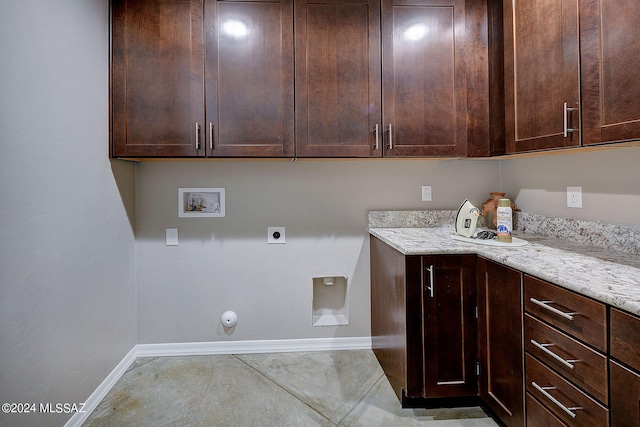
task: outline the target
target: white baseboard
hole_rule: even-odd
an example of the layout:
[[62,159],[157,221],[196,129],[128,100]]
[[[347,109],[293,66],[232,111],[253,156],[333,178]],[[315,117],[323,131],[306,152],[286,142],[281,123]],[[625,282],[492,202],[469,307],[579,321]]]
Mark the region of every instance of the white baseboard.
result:
[[349,350],[366,349],[371,349],[371,337],[351,337],[349,338],[329,338],[307,339],[271,340],[228,341],[212,342],[176,343],[154,344],[140,344],[136,346],[138,357],[178,356],[191,355],[238,354],[257,353],[298,352],[311,351]]
[[130,351],[85,402],[82,413],[76,412],[64,427],[80,427],[134,361],[139,357],[181,356],[262,353],[295,352],[328,351],[339,350],[371,350],[371,337],[346,337],[344,338],[329,338],[273,340],[224,341],[218,342],[171,343],[157,344],[138,344]]
[[136,351],[136,345],[121,361],[89,397],[84,403],[83,412],[76,412],[65,425],[65,427],[80,427],[120,378],[135,360],[137,356]]

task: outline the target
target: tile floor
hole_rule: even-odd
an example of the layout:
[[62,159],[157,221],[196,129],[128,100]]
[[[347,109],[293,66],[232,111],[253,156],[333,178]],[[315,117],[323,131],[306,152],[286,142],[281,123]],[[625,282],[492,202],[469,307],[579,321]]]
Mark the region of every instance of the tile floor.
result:
[[403,409],[371,350],[315,352],[138,358],[84,423],[84,427],[103,426],[226,426],[232,427],[333,426],[393,427],[408,426],[498,426],[481,408],[435,409]]

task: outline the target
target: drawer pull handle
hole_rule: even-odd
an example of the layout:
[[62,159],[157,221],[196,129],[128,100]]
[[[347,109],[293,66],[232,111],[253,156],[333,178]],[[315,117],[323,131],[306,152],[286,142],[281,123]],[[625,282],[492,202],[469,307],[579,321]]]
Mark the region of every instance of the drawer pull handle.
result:
[[541,344],[536,341],[532,339],[530,341],[534,346],[538,348],[546,354],[550,356],[564,365],[570,369],[574,369],[575,365],[573,363],[577,362],[577,360],[566,360],[561,357],[548,349],[546,348],[554,344]]
[[553,390],[557,388],[553,387],[541,387],[536,383],[532,381],[531,385],[535,388],[547,398],[560,408],[560,409],[573,418],[576,418],[576,413],[572,411],[582,409],[582,407],[573,407],[569,408],[564,405],[545,390]]
[[552,302],[554,301],[540,301],[534,298],[530,298],[530,301],[535,304],[552,312],[553,313],[558,315],[568,320],[573,321],[574,317],[573,316],[578,313],[567,313],[557,309],[547,304],[553,303]]

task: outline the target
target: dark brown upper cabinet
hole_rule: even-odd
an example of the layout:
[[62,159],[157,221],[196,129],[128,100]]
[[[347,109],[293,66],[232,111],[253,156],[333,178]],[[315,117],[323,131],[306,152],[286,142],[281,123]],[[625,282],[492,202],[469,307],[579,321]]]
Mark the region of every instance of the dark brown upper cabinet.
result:
[[294,156],[294,121],[293,0],[235,0],[227,1],[205,0],[205,32],[206,60],[205,64],[206,122],[207,131],[206,150],[208,156],[268,157],[285,157]]
[[585,145],[627,140],[640,139],[640,79],[640,68],[637,63],[640,56],[640,11],[636,2],[625,0],[581,0],[581,33],[583,141]]
[[506,152],[511,153],[575,146],[580,146],[580,81],[580,51],[578,27],[579,0],[509,0],[504,2],[505,97],[506,101],[505,114]]
[[115,157],[145,158],[160,157],[431,157],[485,156],[496,153],[487,148],[490,143],[489,108],[490,100],[487,19],[488,3],[458,0],[363,0],[155,0],[112,0],[111,155]]
[[467,63],[465,59],[465,0],[382,0],[382,33],[383,125],[384,155],[389,157],[434,156],[465,156],[467,144]]
[[640,55],[640,10],[627,1],[579,0],[509,0],[504,2],[505,124],[507,154],[521,152],[634,140],[640,139],[640,104],[636,101],[640,96],[640,69],[637,65],[637,59]]
[[203,0],[181,1],[156,1],[112,0],[112,64],[111,68],[112,156],[121,157],[179,157],[204,155],[201,128],[204,124],[204,90]]
[[219,1],[212,0],[170,1],[113,0],[112,71],[112,155],[118,157],[184,157],[229,156],[273,157],[294,155],[293,124],[293,0]]
[[296,68],[296,155],[300,157],[380,157],[382,153],[380,46],[380,0],[295,0],[295,15],[296,41],[295,48]]

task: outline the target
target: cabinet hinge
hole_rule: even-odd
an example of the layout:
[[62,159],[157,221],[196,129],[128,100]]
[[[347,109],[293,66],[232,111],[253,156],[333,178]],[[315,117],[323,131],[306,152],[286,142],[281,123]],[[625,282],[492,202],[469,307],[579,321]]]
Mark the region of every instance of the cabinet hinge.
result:
[[480,374],[480,364],[478,361],[476,364],[476,373],[478,377]]
[[476,305],[475,310],[475,318],[478,319],[478,308]]

